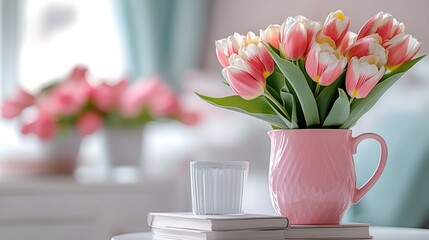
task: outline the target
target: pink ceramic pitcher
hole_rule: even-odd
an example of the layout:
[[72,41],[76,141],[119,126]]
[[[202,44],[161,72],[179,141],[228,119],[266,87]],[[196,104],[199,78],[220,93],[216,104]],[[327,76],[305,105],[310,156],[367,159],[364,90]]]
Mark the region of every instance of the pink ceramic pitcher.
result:
[[[376,134],[368,133],[353,138],[351,130],[335,129],[300,129],[296,130],[273,130],[268,133],[271,139],[271,154],[269,174],[269,185],[273,206],[280,215],[287,216],[292,224],[338,224],[342,217],[352,204],[357,203],[366,194],[379,178],[385,166],[387,157],[387,148],[383,139]],[[381,156],[377,169],[371,178],[359,189],[356,185],[356,174],[352,155],[356,153],[357,146],[363,139],[371,138],[379,142],[381,146]]]

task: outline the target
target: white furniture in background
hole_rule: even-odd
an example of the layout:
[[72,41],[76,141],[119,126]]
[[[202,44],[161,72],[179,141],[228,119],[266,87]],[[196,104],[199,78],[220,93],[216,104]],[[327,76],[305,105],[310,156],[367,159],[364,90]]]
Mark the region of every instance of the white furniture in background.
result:
[[[429,240],[429,229],[422,229],[404,228],[382,227],[370,227],[370,234],[373,236],[373,240]],[[128,234],[117,236],[112,238],[112,240],[151,240],[151,233],[135,233],[133,234]]]
[[80,239],[85,240],[106,240],[115,235],[122,234],[129,232],[148,231],[147,214],[154,211],[183,211],[180,199],[181,190],[178,186],[178,182],[173,179],[148,178],[134,183],[113,183],[109,182],[91,183],[79,183],[72,179],[56,177],[42,179],[30,179],[18,181],[0,182],[0,239],[29,240],[49,240],[53,239],[70,240]]

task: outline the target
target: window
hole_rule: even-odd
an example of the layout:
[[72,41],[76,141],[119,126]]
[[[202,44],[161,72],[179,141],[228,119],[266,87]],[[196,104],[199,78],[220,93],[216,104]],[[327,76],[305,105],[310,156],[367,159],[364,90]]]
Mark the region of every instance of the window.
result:
[[[63,0],[2,0],[0,7],[1,15],[0,24],[2,28],[0,32],[2,58],[0,88],[7,95],[12,94],[18,83],[25,89],[31,92],[37,91],[54,78],[67,74],[75,64],[85,64],[96,77],[113,79],[124,75],[124,53],[120,39],[119,30],[112,1],[100,0],[83,1]],[[0,141],[0,156],[20,152],[23,148],[26,152],[38,149],[40,142],[35,135],[23,136],[19,133],[20,121],[0,120],[0,130],[2,137]],[[85,147],[84,154],[91,154],[101,151],[96,147]],[[93,146],[95,141],[90,139],[88,145]]]
[[57,77],[65,74],[76,64],[84,64],[88,66],[91,72],[97,77],[110,78],[118,77],[124,73],[123,54],[122,47],[120,43],[118,28],[116,22],[112,1],[98,0],[85,1],[63,0],[41,0],[35,1],[23,0],[21,7],[22,12],[21,46],[19,50],[18,79],[25,89],[36,92],[42,86]]

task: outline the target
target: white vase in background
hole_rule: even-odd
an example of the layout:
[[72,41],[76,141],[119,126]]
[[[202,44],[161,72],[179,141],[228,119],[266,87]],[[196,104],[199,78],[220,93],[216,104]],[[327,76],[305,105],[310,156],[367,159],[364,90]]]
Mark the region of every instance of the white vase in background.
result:
[[142,155],[143,133],[144,126],[142,125],[140,126],[131,127],[123,126],[105,126],[103,129],[104,144],[106,155],[107,160],[109,165],[111,169],[118,167],[131,167],[138,168],[142,167],[142,161],[143,163]]
[[47,162],[45,163],[52,167],[52,172],[57,173],[63,173],[68,174],[73,173],[77,165],[78,161],[82,137],[75,128],[68,128],[67,129],[63,129],[56,134],[56,136],[49,140],[42,143],[42,153],[41,151],[42,160]]

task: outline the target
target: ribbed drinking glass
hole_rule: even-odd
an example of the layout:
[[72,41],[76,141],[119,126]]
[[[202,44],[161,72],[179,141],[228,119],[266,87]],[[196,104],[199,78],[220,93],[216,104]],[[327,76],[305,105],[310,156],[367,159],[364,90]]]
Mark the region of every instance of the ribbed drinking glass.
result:
[[190,162],[191,171],[192,205],[193,214],[203,215],[234,214],[244,214],[244,199],[245,189],[248,173],[249,163],[242,161],[227,161],[223,162]]

